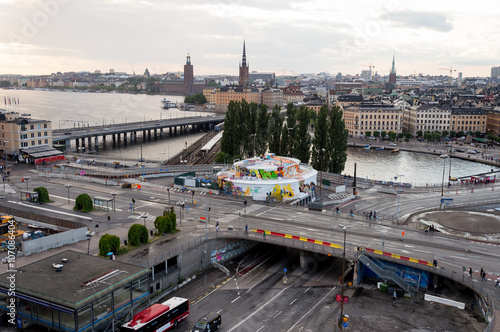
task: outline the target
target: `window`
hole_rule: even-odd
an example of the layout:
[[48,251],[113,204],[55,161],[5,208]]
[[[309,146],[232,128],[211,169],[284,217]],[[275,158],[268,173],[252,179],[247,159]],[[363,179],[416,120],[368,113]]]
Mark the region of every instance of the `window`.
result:
[[37,129],[41,129],[41,125],[39,123],[37,126]]
[[42,144],[42,140],[38,140],[38,145],[41,145]]
[[48,136],[47,131],[45,131],[44,134],[44,136]]
[[44,124],[44,128],[46,129],[47,128],[47,124]]
[[35,145],[35,141],[31,141],[31,145],[34,146]]
[[34,129],[34,125],[31,125],[30,128],[32,131]]
[[41,137],[41,132],[38,132],[38,137]]
[[34,138],[34,133],[31,133],[31,138]]
[[48,139],[45,139],[45,144],[48,144]]

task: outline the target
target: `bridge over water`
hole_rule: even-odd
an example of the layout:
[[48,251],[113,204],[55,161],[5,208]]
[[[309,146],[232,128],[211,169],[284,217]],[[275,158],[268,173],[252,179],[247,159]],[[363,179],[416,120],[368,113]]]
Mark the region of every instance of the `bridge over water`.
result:
[[185,133],[211,130],[215,126],[224,121],[224,115],[215,115],[217,116],[180,118],[175,119],[125,123],[112,125],[88,127],[69,129],[59,129],[53,130],[53,143],[58,144],[64,144],[67,150],[71,149],[72,143],[74,140],[77,151],[80,148],[88,151],[97,150],[100,136],[105,143],[107,137],[111,136],[113,145],[130,142],[133,142],[141,132],[142,140],[148,139],[149,140],[168,135],[169,137]]

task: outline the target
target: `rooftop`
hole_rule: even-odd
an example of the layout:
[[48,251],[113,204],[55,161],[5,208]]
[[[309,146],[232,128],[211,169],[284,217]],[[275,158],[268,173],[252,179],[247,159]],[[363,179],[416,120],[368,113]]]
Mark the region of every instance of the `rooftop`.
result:
[[[16,274],[16,293],[30,296],[67,307],[74,308],[79,307],[92,300],[101,297],[119,287],[149,273],[148,269],[128,264],[94,256],[83,254],[72,250],[68,250],[19,268]],[[9,281],[6,277],[11,274],[8,272],[0,276],[0,288],[9,289]],[[57,272],[53,264],[62,265],[61,271]],[[63,258],[68,259],[67,263],[63,263]]]

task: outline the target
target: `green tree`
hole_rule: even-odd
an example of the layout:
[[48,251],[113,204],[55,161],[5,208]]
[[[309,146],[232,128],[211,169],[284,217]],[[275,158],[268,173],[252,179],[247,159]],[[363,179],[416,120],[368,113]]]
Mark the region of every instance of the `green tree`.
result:
[[38,201],[41,203],[47,203],[51,202],[50,197],[49,199],[49,194],[46,188],[44,187],[36,187],[38,188],[34,188],[33,191],[38,193]]
[[371,137],[372,136],[372,132],[370,131],[365,131],[365,137]]
[[206,87],[219,87],[219,84],[214,80],[213,79],[209,80],[206,84]]
[[252,127],[255,131],[255,119],[253,124],[251,123],[250,114],[250,104],[245,100],[241,101],[238,116],[240,120],[237,124],[237,133],[233,131],[233,135],[239,135],[239,146],[236,148],[241,156],[248,157],[251,155],[253,147],[251,141]]
[[312,151],[311,166],[318,170],[326,170],[326,161],[324,151],[326,151],[328,139],[328,124],[327,120],[328,114],[328,107],[324,104],[320,109],[317,117],[315,123],[314,132],[314,136],[312,142]]
[[390,131],[389,134],[388,134],[392,142],[393,141],[397,138],[397,133]]
[[381,138],[383,139],[387,136],[387,132],[385,131],[381,131]]
[[417,136],[418,137],[422,137],[423,135],[423,134],[422,130],[419,130],[416,132]]
[[410,139],[412,135],[410,134],[412,133],[406,133],[404,134],[406,139]]
[[281,153],[294,158],[294,143],[296,118],[297,109],[292,102],[287,105],[287,113],[286,124],[283,126],[281,138],[281,145],[280,150]]
[[478,138],[481,136],[481,132],[479,131],[475,131],[474,134],[475,137]]
[[293,145],[294,147],[294,157],[299,159],[302,162],[308,164],[310,159],[311,142],[311,138],[309,134],[309,109],[304,105],[302,105],[299,110],[297,116],[297,120],[298,122],[295,129],[295,141]]
[[269,151],[278,155],[283,155],[281,151],[280,152],[281,133],[283,125],[283,116],[281,115],[279,105],[274,105],[270,118],[269,129]]
[[373,134],[374,137],[376,138],[380,137],[380,132],[378,131],[374,131]]
[[456,131],[450,131],[450,135],[451,139],[452,137],[456,137]]
[[233,159],[232,156],[225,152],[220,151],[216,156],[214,160],[217,163],[232,163]]
[[327,166],[330,172],[340,174],[344,170],[347,157],[347,149],[348,131],[345,127],[344,120],[341,118],[343,113],[338,106],[334,106],[330,114],[330,119],[328,131],[328,141],[326,155],[327,153]]
[[99,255],[102,256],[106,257],[109,252],[116,254],[119,252],[120,244],[120,238],[117,236],[109,234],[105,234],[100,238],[99,243]]
[[78,195],[76,199],[75,200],[74,210],[79,210],[83,212],[89,212],[93,210],[93,203],[91,198],[88,194],[84,193],[79,195]]
[[237,119],[237,108],[239,107],[238,103],[234,101],[230,101],[228,105],[228,109],[224,121],[224,131],[221,140],[221,152],[227,153],[228,155],[233,156],[235,155],[234,146],[235,146],[233,134],[235,123]]
[[441,136],[441,132],[437,131],[434,131],[431,135],[432,139],[435,140],[440,140]]
[[262,155],[267,151],[268,137],[269,116],[267,106],[268,105],[262,104],[259,109],[257,119],[256,136],[254,137],[255,141],[255,151],[256,155]]
[[[398,139],[401,139],[405,137],[405,133],[398,133],[397,135]],[[409,135],[410,137],[412,136],[410,135]],[[408,132],[407,134],[409,134]]]
[[185,103],[196,104],[203,104],[207,103],[207,100],[204,94],[202,93],[197,93],[197,94],[186,96],[184,100]]
[[128,241],[130,245],[134,246],[138,246],[142,243],[147,243],[149,239],[149,236],[147,228],[143,225],[138,224],[134,224],[129,228],[128,235]]
[[449,132],[445,130],[444,131],[443,130],[441,134],[442,136],[443,137],[448,137],[449,136]]
[[457,137],[463,137],[465,133],[463,132],[465,131],[458,131],[457,133]]
[[428,131],[424,132],[424,139],[428,141],[429,140],[431,139],[432,135],[431,136],[430,132],[426,132]]

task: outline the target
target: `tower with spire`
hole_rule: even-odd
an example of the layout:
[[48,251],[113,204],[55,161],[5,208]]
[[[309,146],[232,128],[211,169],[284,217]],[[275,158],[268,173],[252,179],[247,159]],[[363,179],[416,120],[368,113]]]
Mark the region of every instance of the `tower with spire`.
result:
[[249,85],[249,66],[247,65],[246,54],[245,46],[245,42],[244,40],[243,49],[242,62],[240,63],[239,68],[239,85],[246,87]]
[[395,58],[393,54],[393,56],[392,67],[390,71],[389,78],[389,83],[390,83],[392,88],[395,88],[396,86],[396,75],[395,62]]
[[188,52],[186,59],[186,63],[184,66],[184,94],[192,94],[193,92],[193,85],[194,77],[193,64],[192,66],[191,61],[189,53]]

